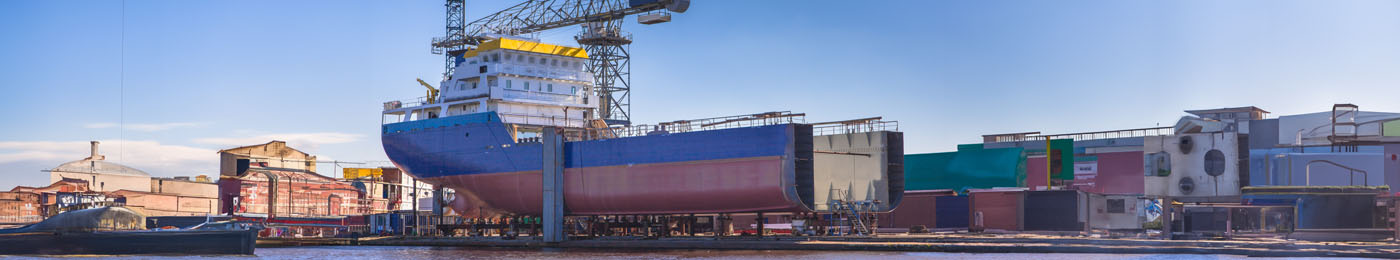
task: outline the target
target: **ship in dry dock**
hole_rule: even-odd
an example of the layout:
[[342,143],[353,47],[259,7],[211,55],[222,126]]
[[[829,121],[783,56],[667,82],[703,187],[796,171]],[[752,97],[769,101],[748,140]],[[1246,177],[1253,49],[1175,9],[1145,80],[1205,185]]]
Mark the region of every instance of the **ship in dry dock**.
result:
[[856,203],[869,211],[888,211],[897,205],[903,192],[902,137],[895,123],[874,118],[807,124],[804,113],[778,112],[669,122],[650,125],[610,125],[595,114],[600,100],[592,86],[593,76],[583,69],[588,55],[583,49],[542,43],[526,39],[503,37],[488,41],[455,57],[456,69],[435,88],[428,84],[430,95],[415,101],[393,101],[385,103],[382,140],[385,151],[395,165],[429,182],[455,190],[451,207],[465,216],[538,215],[542,212],[542,146],[539,141],[543,131],[559,131],[564,138],[564,200],[567,213],[577,215],[733,213],[748,212],[810,212],[845,208],[835,203]]

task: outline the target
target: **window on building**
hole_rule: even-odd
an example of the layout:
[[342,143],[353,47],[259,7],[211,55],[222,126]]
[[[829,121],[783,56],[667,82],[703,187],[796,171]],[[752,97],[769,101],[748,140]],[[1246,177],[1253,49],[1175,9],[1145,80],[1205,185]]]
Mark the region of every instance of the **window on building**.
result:
[[472,81],[471,86],[472,89],[476,89],[478,87],[478,83],[477,82],[473,82]]
[[523,89],[525,90],[529,90],[530,86],[530,82],[523,82]]
[[509,61],[512,57],[512,55],[508,53],[507,52],[504,56],[505,60]]
[[532,56],[530,57],[529,58],[529,63],[533,63],[532,64],[536,62],[536,58]]
[[523,55],[517,55],[516,57],[517,62],[524,62],[524,60],[525,56]]
[[493,62],[499,62],[501,61],[499,53],[495,53],[491,55],[491,58]]
[[1126,213],[1125,206],[1125,199],[1108,199],[1106,203],[1107,205],[1107,213]]
[[572,86],[570,87],[571,91],[571,95],[572,94],[576,95],[577,93],[577,88],[576,86]]
[[559,60],[555,59],[552,59],[551,62],[551,66],[555,66],[555,67],[559,66]]
[[545,91],[552,92],[553,92],[553,88],[552,84],[547,84],[547,90]]
[[510,80],[506,80],[505,83],[505,87],[506,89],[510,89],[512,85],[512,81]]

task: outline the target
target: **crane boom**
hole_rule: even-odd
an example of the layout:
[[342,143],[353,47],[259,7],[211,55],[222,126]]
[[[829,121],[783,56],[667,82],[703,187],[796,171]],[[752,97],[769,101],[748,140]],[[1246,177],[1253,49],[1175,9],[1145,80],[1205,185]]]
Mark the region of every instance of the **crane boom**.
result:
[[671,0],[637,1],[642,3],[635,5],[626,0],[529,0],[484,17],[463,26],[462,35],[451,35],[436,39],[432,44],[433,48],[452,52],[466,49],[491,38],[487,35],[519,35],[532,33],[595,21],[607,21],[620,19],[628,15],[660,10],[668,10],[674,12],[683,12],[688,8],[689,0]]

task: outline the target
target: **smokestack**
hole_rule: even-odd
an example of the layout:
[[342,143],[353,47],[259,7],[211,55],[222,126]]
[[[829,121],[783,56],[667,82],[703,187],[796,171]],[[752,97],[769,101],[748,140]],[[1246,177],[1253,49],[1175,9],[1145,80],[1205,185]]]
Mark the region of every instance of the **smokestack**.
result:
[[100,143],[101,142],[95,141],[91,141],[91,153],[89,158],[88,156],[88,159],[93,160],[101,160],[105,159],[105,157],[98,154],[98,147]]

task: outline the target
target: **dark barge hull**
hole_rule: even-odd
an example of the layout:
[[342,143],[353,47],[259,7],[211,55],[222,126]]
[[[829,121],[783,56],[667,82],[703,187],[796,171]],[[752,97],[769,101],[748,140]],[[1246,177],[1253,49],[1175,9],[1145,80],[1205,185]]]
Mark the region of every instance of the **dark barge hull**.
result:
[[256,243],[256,231],[119,231],[115,232],[72,233],[32,233],[0,234],[0,254],[9,255],[145,255],[149,254],[166,255],[253,255]]

